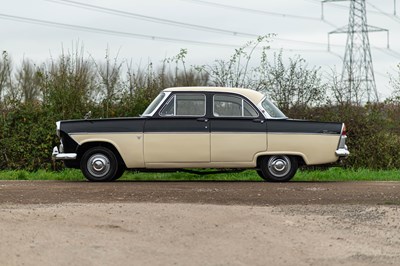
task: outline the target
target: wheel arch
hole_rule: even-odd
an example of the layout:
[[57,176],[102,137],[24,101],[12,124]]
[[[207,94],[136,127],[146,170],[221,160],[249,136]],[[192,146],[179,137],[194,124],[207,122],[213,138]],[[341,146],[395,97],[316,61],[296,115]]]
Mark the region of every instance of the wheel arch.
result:
[[276,155],[274,156],[280,155],[285,156],[289,156],[294,158],[297,160],[298,164],[299,167],[307,164],[303,156],[304,155],[299,154],[285,153],[273,153],[269,154],[263,154],[258,156],[256,162],[257,169],[259,169],[260,168],[261,160],[266,157],[272,156]]
[[88,150],[92,148],[100,146],[103,147],[110,149],[115,155],[117,158],[119,166],[120,165],[126,168],[126,164],[117,148],[116,149],[115,145],[109,142],[103,141],[89,141],[91,142],[86,142],[80,145],[77,150],[77,160],[80,161],[84,153]]

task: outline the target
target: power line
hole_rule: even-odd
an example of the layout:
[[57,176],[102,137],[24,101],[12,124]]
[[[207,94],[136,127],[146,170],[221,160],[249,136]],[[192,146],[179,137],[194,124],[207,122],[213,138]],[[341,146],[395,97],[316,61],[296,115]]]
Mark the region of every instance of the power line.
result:
[[376,10],[381,14],[386,16],[398,23],[400,23],[400,18],[398,18],[398,17],[388,13],[385,13],[385,12],[374,5],[368,2],[365,2],[369,5]]
[[[162,41],[178,43],[185,43],[198,45],[213,46],[224,47],[237,48],[241,45],[226,44],[222,43],[208,42],[189,40],[185,39],[180,39],[153,35],[148,35],[126,32],[105,29],[90,27],[69,24],[61,23],[50,21],[24,17],[16,16],[0,13],[0,19],[2,19],[20,22],[45,26],[74,30],[110,35],[149,40],[158,41]],[[322,52],[325,50],[290,49],[286,49],[289,51],[296,52]],[[270,48],[270,50],[282,50],[279,48]]]
[[[228,44],[222,43],[196,41],[184,39],[179,39],[166,37],[156,36],[126,32],[111,30],[82,26],[75,25],[50,21],[31,18],[9,15],[0,13],[0,19],[2,19],[27,23],[53,27],[66,29],[83,31],[87,32],[105,34],[110,35],[149,40],[156,41],[176,42],[181,43],[186,43],[198,45],[214,46],[225,47],[237,48],[241,45]],[[289,51],[306,52],[328,52],[324,50],[298,49],[291,49],[284,49]],[[270,50],[282,50],[279,48],[270,48]]]
[[377,49],[377,50],[382,52],[385,53],[385,54],[400,60],[400,53],[397,52],[391,49],[383,48],[374,47]]
[[[105,13],[127,17],[139,19],[149,21],[156,23],[172,25],[180,27],[184,27],[203,31],[214,32],[230,35],[248,37],[255,38],[259,37],[259,35],[241,32],[233,31],[211,27],[175,21],[154,17],[113,9],[107,8],[100,6],[87,4],[74,1],[70,0],[45,0],[45,1],[91,10],[98,12]],[[316,46],[325,46],[326,48],[327,43],[318,42],[306,41],[283,38],[278,37],[274,37],[275,40],[292,43],[297,43]],[[184,1],[193,1],[198,2],[218,5],[220,7],[226,5],[222,5],[205,1],[189,0],[181,0]],[[267,11],[262,11],[250,9],[245,9],[243,10],[249,11],[249,10],[263,14]],[[285,14],[271,12],[266,12],[269,13],[281,16],[292,16]],[[305,51],[310,52],[315,50],[289,49],[295,51]],[[319,18],[307,17],[302,18],[308,18],[314,20],[320,20]],[[344,47],[343,45],[331,45],[329,46]],[[243,9],[238,7],[230,6],[233,8]],[[297,18],[300,16],[294,16]]]
[[[22,17],[10,15],[0,13],[0,19],[3,19],[28,23],[54,27],[60,28],[77,30],[81,31],[119,36],[139,39],[143,39],[157,41],[157,40],[161,41],[179,43],[186,43],[190,44],[206,46],[227,47],[236,48],[241,45],[199,41],[175,38],[141,34],[111,30],[92,27],[88,27],[84,26],[61,23],[56,22],[52,21],[41,20],[32,18]],[[326,43],[318,42],[296,40],[283,38],[279,38],[275,37],[274,39],[285,42],[294,43],[300,43],[308,45],[321,46],[326,46]],[[295,52],[320,53],[325,52],[330,53],[337,56],[337,55],[331,52],[326,50],[308,49],[295,49],[287,48],[284,50],[291,52]],[[259,35],[243,33],[249,35],[249,37],[259,37]],[[270,50],[281,50],[281,48],[270,48]],[[390,50],[394,53],[390,56],[396,57],[395,52],[396,51]],[[214,28],[211,28],[212,30],[225,31],[220,29]],[[330,46],[345,47],[342,45],[332,45]],[[46,1],[55,2],[54,0],[44,0]],[[371,48],[382,49],[378,47],[373,47]],[[66,0],[58,0],[61,1],[68,1]],[[202,27],[198,25],[192,25],[196,26]],[[226,31],[231,33],[231,31]]]
[[126,32],[111,30],[104,29],[92,27],[81,26],[77,25],[61,23],[50,21],[42,20],[31,18],[16,16],[0,13],[0,19],[2,19],[21,22],[41,25],[55,27],[59,28],[70,29],[88,32],[97,33],[127,37],[141,39],[154,40],[158,40],[168,42],[188,43],[191,44],[211,46],[229,47],[236,48],[240,45],[227,44],[210,42],[197,41],[184,39],[173,38],[153,35],[149,35]]
[[[347,10],[348,12],[348,7],[338,4],[332,3],[331,3],[330,2],[330,6],[331,6],[338,9]],[[320,4],[324,2],[328,2],[330,1],[321,0],[323,1],[319,0],[302,0],[304,1],[311,2],[317,4],[317,3]],[[372,10],[367,12],[378,14],[391,15],[388,13],[382,13],[378,11],[374,11]]]
[[108,8],[96,5],[88,4],[70,0],[45,0],[45,1],[59,4],[81,8],[98,12],[110,14],[120,16],[153,22],[154,23],[160,23],[165,25],[169,25],[187,28],[205,31],[237,36],[252,37],[257,37],[260,36],[256,34],[252,34],[241,32],[233,31],[211,27],[182,22],[166,19],[150,16],[140,14],[131,12]]
[[[45,1],[54,3],[59,4],[81,8],[98,12],[110,14],[142,20],[149,21],[154,23],[158,23],[193,29],[203,31],[219,33],[228,35],[248,37],[255,38],[259,37],[260,35],[241,32],[217,28],[181,22],[170,20],[149,16],[113,9],[108,8],[100,6],[82,3],[70,0],[45,0]],[[293,42],[311,45],[327,46],[323,43],[307,41],[297,40],[275,37],[276,40],[287,42]],[[313,18],[313,20],[320,20],[317,18]]]
[[214,6],[215,7],[234,10],[242,11],[255,14],[264,15],[274,16],[286,18],[300,19],[307,20],[318,21],[322,21],[327,24],[331,26],[336,27],[335,25],[329,22],[316,17],[303,16],[283,13],[273,12],[263,10],[259,10],[241,7],[235,6],[216,3],[202,0],[182,0],[180,1],[191,2],[202,5]]

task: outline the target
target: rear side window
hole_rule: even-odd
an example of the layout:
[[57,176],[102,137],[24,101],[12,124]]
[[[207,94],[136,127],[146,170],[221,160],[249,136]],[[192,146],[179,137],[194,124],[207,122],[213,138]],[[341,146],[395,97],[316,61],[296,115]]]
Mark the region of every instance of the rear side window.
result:
[[170,98],[170,99],[165,105],[160,112],[160,116],[204,116],[206,113],[206,97],[204,94],[190,93],[184,93],[180,94],[176,94]]
[[258,117],[258,113],[244,98],[237,96],[226,94],[219,95],[215,95],[213,99],[213,113],[215,117]]

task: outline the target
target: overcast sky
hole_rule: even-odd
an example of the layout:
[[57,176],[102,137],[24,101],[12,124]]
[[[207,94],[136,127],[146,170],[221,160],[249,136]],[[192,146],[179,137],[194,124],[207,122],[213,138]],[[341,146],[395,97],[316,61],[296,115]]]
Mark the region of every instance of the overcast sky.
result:
[[[150,60],[156,63],[163,59],[177,54],[182,47],[188,49],[187,64],[210,64],[216,59],[228,59],[235,47],[239,47],[256,36],[274,33],[278,35],[271,44],[272,51],[283,49],[283,57],[291,57],[297,54],[306,59],[310,66],[321,66],[324,72],[334,68],[341,73],[346,35],[331,35],[332,53],[327,52],[327,33],[347,24],[349,1],[324,4],[325,22],[321,20],[321,0],[315,0],[180,0],[76,0],[72,1],[54,0],[0,0],[2,8],[0,12],[0,49],[8,52],[17,64],[24,58],[32,59],[36,64],[60,55],[63,46],[68,51],[79,41],[84,47],[86,55],[101,60],[105,55],[105,50],[109,47],[112,57],[119,53],[119,59],[132,59],[136,65]],[[400,60],[400,16],[393,16],[395,0],[367,0],[368,24],[390,30],[390,50],[386,49],[386,32],[370,33],[370,41],[378,92],[383,99],[391,93],[388,75],[395,74]],[[61,24],[86,27],[86,30],[74,28],[60,28]],[[202,30],[198,27],[190,28],[188,24],[203,26]],[[52,22],[53,26],[40,23],[45,21]],[[228,5],[240,8],[232,8],[220,5]],[[80,2],[93,7],[79,5]],[[141,15],[141,19],[132,15]],[[219,33],[214,29],[223,29]],[[400,7],[396,13],[400,15]],[[148,20],[142,20],[145,15]],[[169,21],[181,22],[175,24]],[[266,11],[255,12],[250,10]]]

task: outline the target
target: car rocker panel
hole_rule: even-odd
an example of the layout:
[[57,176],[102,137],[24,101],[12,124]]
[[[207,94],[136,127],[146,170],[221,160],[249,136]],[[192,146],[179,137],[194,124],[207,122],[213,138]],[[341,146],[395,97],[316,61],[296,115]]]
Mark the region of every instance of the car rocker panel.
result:
[[64,161],[67,167],[81,168],[84,175],[91,181],[111,181],[120,177],[125,169],[214,168],[242,168],[256,169],[259,175],[267,181],[287,181],[292,178],[300,164],[313,165],[334,163],[349,155],[346,143],[346,130],[343,123],[329,123],[289,119],[260,92],[247,89],[207,87],[166,88],[149,106],[142,116],[137,118],[122,118],[57,121],[57,134],[61,141],[61,146],[53,148],[53,159]]

